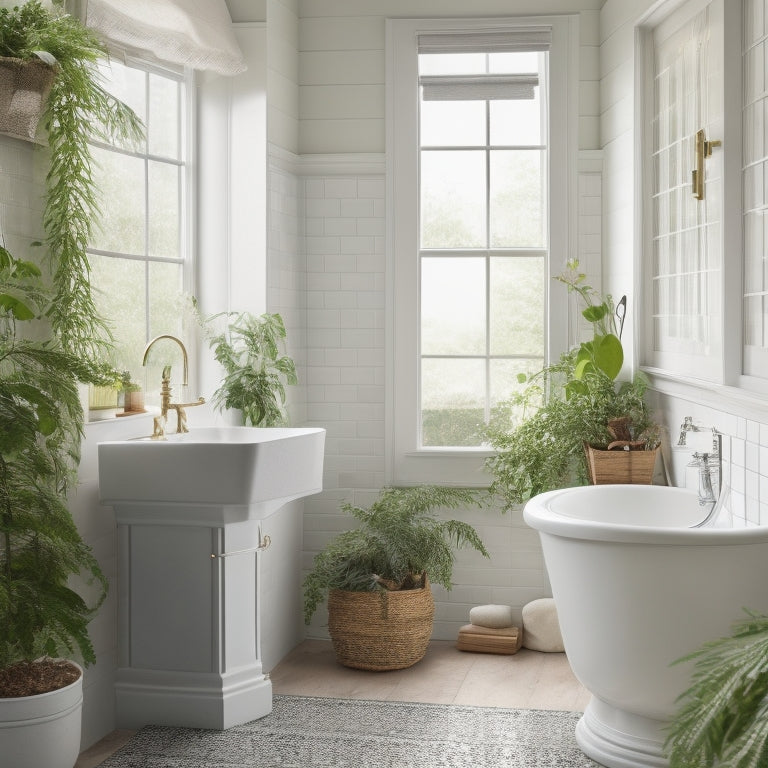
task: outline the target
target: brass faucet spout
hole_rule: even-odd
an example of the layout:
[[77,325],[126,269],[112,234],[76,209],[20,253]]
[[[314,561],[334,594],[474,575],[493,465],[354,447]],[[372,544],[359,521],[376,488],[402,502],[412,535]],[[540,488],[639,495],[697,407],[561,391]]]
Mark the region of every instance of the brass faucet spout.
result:
[[[169,410],[176,410],[177,416],[177,433],[188,432],[185,408],[203,404],[205,400],[201,397],[196,402],[184,403],[171,403],[171,388],[170,384],[171,366],[167,365],[163,368],[161,380],[161,415],[155,418],[153,438],[163,438],[165,434],[165,427]],[[186,348],[180,339],[169,334],[162,334],[154,338],[146,345],[143,355],[142,365],[146,366],[149,352],[152,346],[157,342],[163,339],[169,339],[178,344],[182,352],[183,360],[183,386],[188,386],[188,357]]]
[[157,336],[148,342],[144,350],[143,355],[142,366],[146,366],[147,362],[148,354],[152,346],[157,342],[163,339],[168,339],[173,341],[178,344],[182,352],[183,362],[183,386],[188,386],[188,356],[187,351],[182,341],[173,335],[167,334],[163,334]]

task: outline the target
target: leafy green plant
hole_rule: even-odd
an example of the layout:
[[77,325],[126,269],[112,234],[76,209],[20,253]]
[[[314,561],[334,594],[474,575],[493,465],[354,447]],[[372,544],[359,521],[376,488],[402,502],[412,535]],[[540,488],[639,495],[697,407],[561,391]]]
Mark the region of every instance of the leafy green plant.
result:
[[762,768],[768,764],[768,616],[747,611],[748,617],[735,624],[731,635],[705,644],[697,651],[676,663],[695,661],[691,687],[680,697],[680,709],[673,722],[665,745],[670,758],[670,768],[712,768]]
[[374,591],[423,588],[425,573],[432,582],[450,590],[456,548],[470,546],[486,557],[488,552],[473,527],[463,521],[438,519],[436,510],[440,508],[457,508],[482,505],[484,496],[473,490],[439,486],[385,487],[374,502],[366,509],[344,502],[341,510],[355,518],[358,527],[340,534],[315,556],[313,568],[304,580],[304,616],[307,624],[329,590]]
[[[64,348],[84,360],[94,361],[92,367],[98,371],[97,361],[107,358],[111,336],[107,324],[98,314],[91,293],[89,264],[86,250],[99,209],[99,195],[92,169],[93,164],[89,139],[139,141],[144,130],[136,114],[102,87],[97,65],[106,55],[106,50],[94,32],[56,6],[49,10],[37,0],[30,0],[20,6],[0,9],[0,55],[26,59],[39,58],[55,66],[57,72],[42,118],[50,153],[50,163],[46,177],[46,194],[43,221],[55,297],[48,310],[49,319]],[[102,372],[110,376],[114,373],[107,365],[101,365]]]
[[[270,427],[279,426],[287,421],[284,407],[286,398],[285,386],[297,384],[295,365],[291,358],[280,353],[280,345],[287,335],[281,315],[266,313],[258,317],[248,313],[228,313],[224,315],[229,321],[227,330],[210,338],[209,343],[215,354],[215,358],[225,369],[225,377],[213,396],[214,406],[220,409],[240,409],[244,425]],[[207,326],[223,315],[215,315],[206,322]]]
[[[0,440],[0,668],[40,657],[79,653],[86,664],[96,661],[86,625],[106,595],[106,580],[88,546],[82,540],[67,508],[67,491],[76,480],[83,420],[77,382],[89,380],[90,368],[53,338],[37,342],[23,337],[18,325],[33,321],[48,309],[49,300],[39,268],[30,262],[15,259],[4,247],[0,247]],[[70,585],[71,577],[78,574],[96,585],[95,605],[89,605]]]
[[496,452],[485,464],[493,476],[491,491],[502,496],[507,510],[539,493],[562,487],[587,484],[589,479],[584,443],[603,448],[616,439],[609,426],[612,420],[628,416],[633,440],[645,441],[646,447],[656,447],[658,435],[645,400],[647,381],[641,373],[631,381],[616,382],[623,363],[623,351],[616,327],[617,314],[610,296],[601,297],[585,282],[586,278],[578,269],[578,261],[572,261],[558,279],[586,303],[581,315],[593,325],[593,337],[532,376],[519,376],[524,389],[496,408],[485,435]]

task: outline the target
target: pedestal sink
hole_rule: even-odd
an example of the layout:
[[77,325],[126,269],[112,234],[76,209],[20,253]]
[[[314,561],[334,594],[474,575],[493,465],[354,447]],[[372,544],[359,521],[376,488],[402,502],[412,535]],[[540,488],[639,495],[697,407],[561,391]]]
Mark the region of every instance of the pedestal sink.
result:
[[321,491],[325,430],[309,428],[210,427],[157,440],[147,438],[100,443],[98,447],[100,503],[113,506],[118,526],[118,627],[119,655],[116,688],[117,727],[134,729],[146,724],[223,729],[267,715],[272,709],[271,683],[263,671],[260,657],[259,578],[261,552],[269,545],[269,517],[289,501]]

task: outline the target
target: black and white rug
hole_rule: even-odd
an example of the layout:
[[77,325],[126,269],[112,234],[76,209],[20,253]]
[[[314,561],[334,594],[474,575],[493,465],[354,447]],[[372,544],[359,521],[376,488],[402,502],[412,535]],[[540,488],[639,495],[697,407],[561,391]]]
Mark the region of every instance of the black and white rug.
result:
[[261,719],[223,731],[145,726],[119,751],[102,764],[102,768],[591,768],[598,765],[582,754],[575,742],[574,731],[580,713],[326,698],[275,695],[273,713]]

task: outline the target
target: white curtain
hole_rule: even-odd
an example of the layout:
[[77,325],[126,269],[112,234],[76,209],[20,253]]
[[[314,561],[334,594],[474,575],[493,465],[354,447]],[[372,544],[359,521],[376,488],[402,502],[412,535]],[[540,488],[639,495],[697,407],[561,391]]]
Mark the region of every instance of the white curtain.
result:
[[136,54],[148,56],[160,61],[233,76],[246,70],[242,54],[234,35],[230,16],[224,0],[87,0],[86,23],[109,41]]

